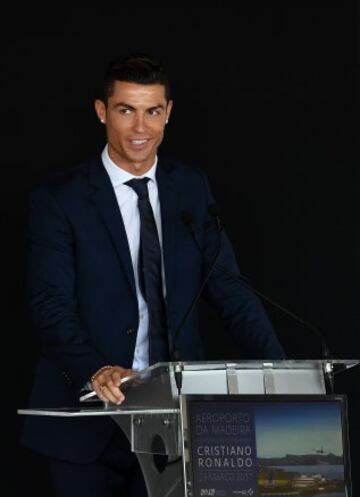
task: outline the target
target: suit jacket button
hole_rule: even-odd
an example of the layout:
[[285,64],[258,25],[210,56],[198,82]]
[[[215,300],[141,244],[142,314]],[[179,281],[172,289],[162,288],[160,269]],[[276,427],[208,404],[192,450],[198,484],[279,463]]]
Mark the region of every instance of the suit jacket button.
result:
[[134,329],[132,328],[130,328],[126,330],[126,332],[129,336],[130,335],[134,332]]

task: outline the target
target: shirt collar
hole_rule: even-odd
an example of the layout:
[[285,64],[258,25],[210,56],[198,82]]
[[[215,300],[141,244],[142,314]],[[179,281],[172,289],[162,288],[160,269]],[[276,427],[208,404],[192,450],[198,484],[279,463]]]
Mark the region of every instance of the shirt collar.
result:
[[126,171],[114,163],[110,157],[108,151],[108,145],[106,145],[103,150],[101,155],[102,161],[107,172],[110,178],[111,182],[114,187],[124,183],[134,178],[140,179],[146,177],[155,182],[156,182],[156,171],[158,159],[156,155],[154,163],[150,169],[142,176],[136,176]]

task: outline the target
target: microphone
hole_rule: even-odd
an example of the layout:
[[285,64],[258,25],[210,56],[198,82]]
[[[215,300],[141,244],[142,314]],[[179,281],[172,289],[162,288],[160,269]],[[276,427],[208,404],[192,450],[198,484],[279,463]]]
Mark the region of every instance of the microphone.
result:
[[[178,395],[181,395],[183,365],[177,348],[176,347],[176,343],[179,335],[186,321],[198,302],[201,296],[206,284],[214,269],[221,250],[221,240],[220,238],[216,254],[211,262],[210,267],[197,293],[176,330],[172,340],[169,333],[169,348],[170,360],[176,362],[174,370],[175,381],[178,391]],[[181,219],[184,225],[186,225],[191,231],[193,239],[197,242],[194,227],[195,224],[193,216],[187,211],[181,211]],[[219,230],[222,224],[218,224]],[[199,247],[200,252],[202,252],[200,245]]]
[[[222,272],[231,278],[236,281],[240,281],[250,290],[273,307],[279,310],[312,332],[317,337],[321,344],[322,352],[323,359],[334,359],[322,333],[317,328],[307,321],[301,318],[261,292],[249,284],[249,279],[245,276],[233,274],[224,266],[218,263],[218,268],[222,270]],[[194,241],[199,251],[206,257],[197,239],[194,227],[194,220],[192,214],[186,211],[182,213],[182,219],[185,225],[189,227]],[[209,206],[208,211],[216,220],[217,230],[219,241],[223,230],[223,227],[216,204],[214,203]],[[328,371],[327,373],[331,384],[332,382]]]
[[219,214],[217,207],[215,203],[213,203],[209,206],[208,211],[215,219],[216,219],[218,231],[220,234],[223,230],[223,227]]
[[[210,264],[209,270],[203,280],[197,293],[191,303],[177,328],[174,333],[173,338],[170,342],[170,358],[176,361],[181,361],[181,358],[177,349],[176,348],[176,343],[181,330],[189,316],[196,306],[211,275],[214,269],[220,254],[221,248],[221,238],[219,241],[216,253]],[[187,226],[191,232],[194,240],[196,239],[196,236],[194,228],[195,224],[194,219],[191,213],[187,211],[182,211],[180,214],[183,224]],[[201,253],[202,253],[201,247],[199,245],[198,247]],[[198,245],[197,239],[196,241],[197,245]]]

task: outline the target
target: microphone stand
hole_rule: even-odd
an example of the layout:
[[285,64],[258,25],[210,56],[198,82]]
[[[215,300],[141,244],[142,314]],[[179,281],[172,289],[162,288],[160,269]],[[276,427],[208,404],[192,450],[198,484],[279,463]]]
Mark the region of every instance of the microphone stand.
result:
[[[220,254],[221,250],[221,240],[219,237],[219,242],[216,254],[211,262],[210,267],[198,291],[190,305],[188,309],[176,330],[174,334],[173,339],[169,341],[170,345],[170,358],[175,359],[176,363],[175,365],[174,372],[175,380],[179,395],[181,394],[182,382],[182,373],[184,368],[180,358],[179,353],[175,346],[178,337],[181,330],[189,316],[195,307],[214,269]],[[182,214],[182,221],[186,224],[193,224],[190,214],[184,211]]]
[[[322,352],[322,357],[327,361],[323,366],[324,375],[326,384],[326,388],[330,393],[334,393],[334,366],[331,361],[333,357],[321,332],[309,322],[301,318],[261,292],[249,284],[249,279],[241,275],[235,275],[222,265],[218,263],[218,268],[222,270],[226,275],[237,281],[241,281],[246,287],[263,300],[314,333],[320,341]],[[200,253],[203,254],[202,249],[197,239],[194,227],[194,223],[192,215],[185,210],[182,214],[183,223],[189,228],[193,239]],[[208,211],[216,220],[217,231],[219,240],[219,247],[221,247],[221,237],[223,229],[223,226],[215,204],[210,204]]]

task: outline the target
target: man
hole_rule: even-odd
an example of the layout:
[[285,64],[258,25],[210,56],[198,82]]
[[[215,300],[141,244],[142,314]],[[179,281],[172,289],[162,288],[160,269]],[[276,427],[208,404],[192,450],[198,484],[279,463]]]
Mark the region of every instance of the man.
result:
[[[96,115],[106,128],[107,144],[100,155],[36,189],[32,194],[29,230],[29,301],[34,322],[42,337],[43,347],[31,398],[31,406],[61,407],[76,404],[83,386],[89,381],[101,400],[120,404],[125,399],[119,387],[122,377],[158,361],[172,359],[175,353],[183,360],[199,359],[198,317],[196,309],[181,323],[208,274],[203,296],[221,313],[227,327],[249,357],[282,358],[283,351],[259,302],[236,277],[238,270],[230,243],[225,234],[220,232],[212,210],[213,200],[203,171],[156,156],[173,106],[167,76],[158,62],[143,55],[135,55],[113,61],[105,77],[103,98],[95,101]],[[23,438],[24,444],[48,456],[57,496],[80,496],[145,495],[135,458],[130,452],[122,434],[110,418],[65,419],[28,417]],[[217,262],[210,275],[210,267],[218,253]]]

